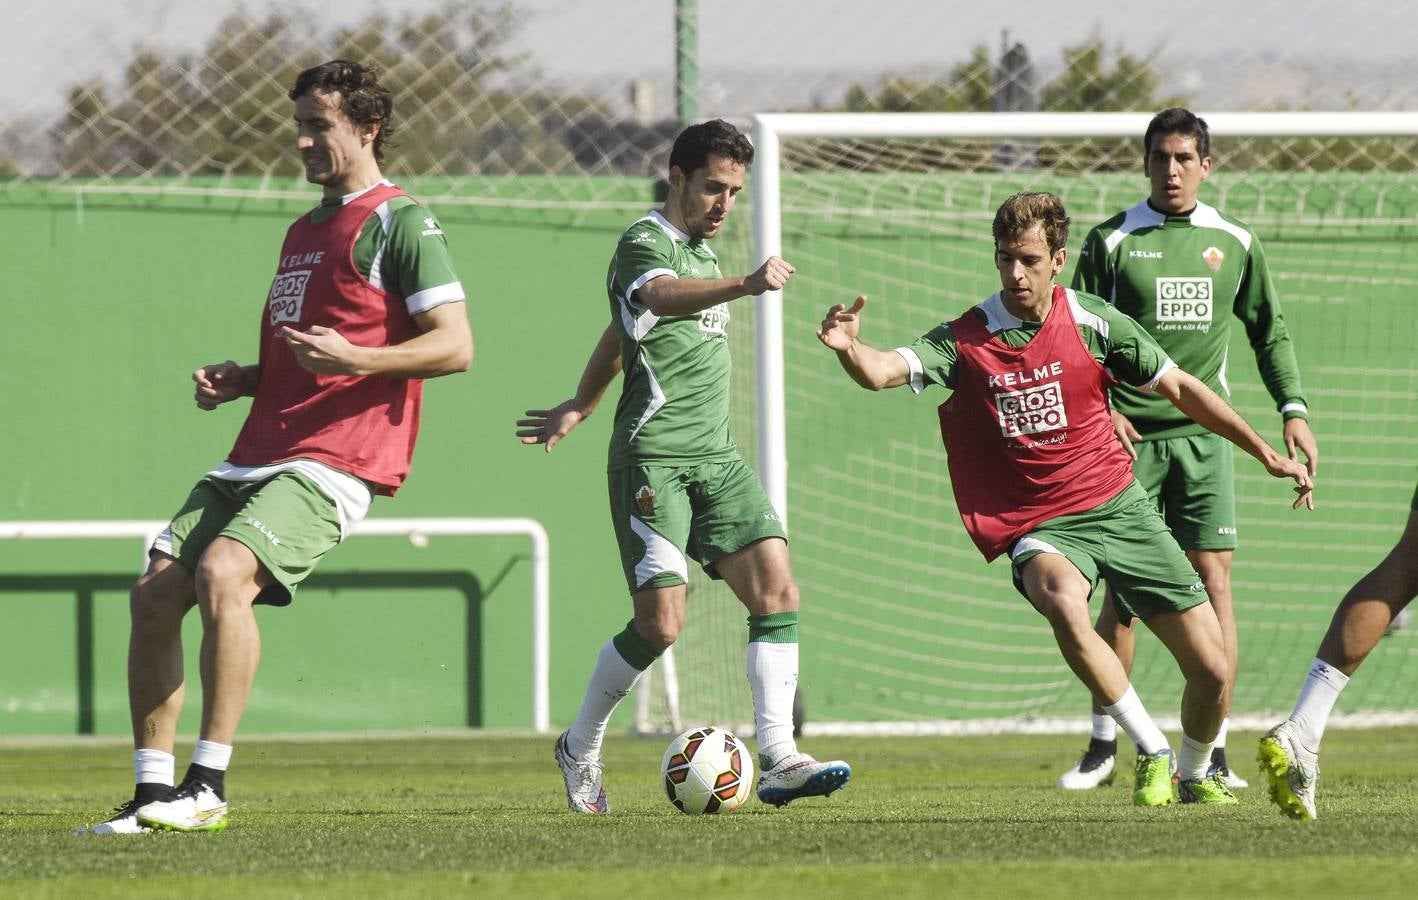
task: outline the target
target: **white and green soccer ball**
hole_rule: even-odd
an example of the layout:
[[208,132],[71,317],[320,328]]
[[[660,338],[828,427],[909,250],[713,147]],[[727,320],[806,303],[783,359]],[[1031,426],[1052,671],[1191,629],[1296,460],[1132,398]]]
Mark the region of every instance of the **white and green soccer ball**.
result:
[[680,811],[690,815],[731,813],[740,808],[752,790],[754,774],[752,758],[742,741],[725,729],[712,726],[690,728],[674,738],[663,756],[661,768],[662,780],[669,800]]

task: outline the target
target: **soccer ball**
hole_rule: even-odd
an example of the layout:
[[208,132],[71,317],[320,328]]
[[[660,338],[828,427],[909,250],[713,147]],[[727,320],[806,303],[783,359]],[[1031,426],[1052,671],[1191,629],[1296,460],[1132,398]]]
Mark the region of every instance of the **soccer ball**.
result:
[[753,785],[754,772],[752,760],[743,742],[726,730],[711,726],[690,728],[672,740],[663,757],[661,769],[663,783],[670,802],[682,812],[690,815],[731,813],[738,809],[748,797]]

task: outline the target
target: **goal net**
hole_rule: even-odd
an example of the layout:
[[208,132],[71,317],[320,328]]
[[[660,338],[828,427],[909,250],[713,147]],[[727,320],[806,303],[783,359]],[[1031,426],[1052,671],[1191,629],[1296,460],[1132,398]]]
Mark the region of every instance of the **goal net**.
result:
[[[949,395],[941,388],[873,394],[853,385],[813,333],[828,306],[868,294],[862,337],[880,348],[904,345],[998,289],[989,224],[999,203],[1017,190],[1048,190],[1062,197],[1072,218],[1071,251],[1091,227],[1146,196],[1140,141],[1148,115],[1122,114],[769,115],[756,117],[757,162],[749,185],[756,234],[720,239],[724,270],[748,270],[769,253],[780,253],[798,268],[785,294],[760,298],[752,323],[743,309],[735,319],[737,436],[789,520],[793,569],[803,597],[801,679],[810,730],[1064,730],[1086,727],[1089,697],[1061,659],[1046,623],[1012,587],[1006,561],[986,566],[959,523],[933,409]],[[1240,547],[1232,571],[1242,653],[1232,723],[1255,728],[1288,711],[1339,597],[1392,546],[1407,515],[1415,480],[1412,443],[1417,436],[1418,190],[1409,173],[1418,157],[1418,114],[1209,114],[1215,167],[1201,198],[1250,224],[1262,238],[1296,347],[1322,457],[1315,513],[1291,512],[1288,490],[1242,454],[1236,463]],[[745,717],[742,608],[730,602],[697,602],[725,589],[706,580],[694,585],[685,637],[678,646],[679,700],[685,718],[729,722]],[[1340,701],[1337,721],[1393,721],[1418,708],[1417,635],[1401,630],[1383,641]],[[1279,446],[1280,423],[1238,324],[1230,353],[1231,401],[1268,440]],[[1166,649],[1140,629],[1134,684],[1159,719],[1175,716],[1183,683]]]

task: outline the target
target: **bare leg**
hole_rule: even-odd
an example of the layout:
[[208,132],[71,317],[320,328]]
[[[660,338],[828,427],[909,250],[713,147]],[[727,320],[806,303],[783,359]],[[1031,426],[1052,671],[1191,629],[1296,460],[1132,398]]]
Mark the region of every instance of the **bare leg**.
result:
[[1097,709],[1116,703],[1128,690],[1128,675],[1118,657],[1091,625],[1087,605],[1091,586],[1074,565],[1060,554],[1042,553],[1028,560],[1021,573],[1026,592],[1032,604],[1049,622],[1060,650],[1071,669],[1091,692]]
[[252,604],[263,587],[274,581],[249,548],[239,542],[225,537],[217,537],[201,557],[196,578],[197,594],[204,625],[201,658],[203,692],[202,739],[228,745],[234,743],[237,727],[250,693],[260,655],[260,638]]
[[1229,675],[1221,628],[1211,603],[1197,605],[1179,613],[1167,613],[1154,616],[1145,623],[1173,654],[1186,681],[1182,699],[1181,720],[1185,735],[1197,741],[1210,742],[1214,740],[1228,711],[1227,687]]
[[1233,694],[1238,667],[1239,645],[1230,576],[1233,551],[1227,550],[1186,550],[1186,554],[1202,581],[1220,626],[1227,660],[1229,675],[1226,688],[1226,703],[1228,710]]
[[1395,615],[1409,604],[1418,592],[1418,510],[1414,510],[1399,541],[1382,562],[1351,588],[1335,611],[1329,628],[1318,649],[1319,658],[1337,668],[1347,676],[1352,675],[1377,644]]
[[147,570],[130,591],[131,630],[128,658],[128,691],[135,748],[173,752],[177,723],[185,697],[181,625],[186,613],[197,603],[193,574],[167,554],[155,553]]
[[[1125,675],[1130,676],[1135,656],[1135,637],[1132,624],[1124,625],[1120,622],[1113,600],[1112,589],[1105,584],[1105,592],[1101,611],[1095,625],[1095,631],[1114,652],[1122,666]],[[1103,715],[1104,711],[1095,695],[1093,702],[1093,712],[1097,715]]]

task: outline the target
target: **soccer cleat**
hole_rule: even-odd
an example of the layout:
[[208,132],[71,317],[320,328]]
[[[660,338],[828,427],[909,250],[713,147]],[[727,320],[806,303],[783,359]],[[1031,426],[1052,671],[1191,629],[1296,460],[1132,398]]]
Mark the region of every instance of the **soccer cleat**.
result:
[[1203,778],[1180,781],[1177,786],[1178,799],[1184,804],[1238,805],[1239,801],[1227,786],[1220,774],[1210,774]]
[[1134,805],[1152,807],[1169,805],[1173,799],[1173,774],[1175,770],[1175,757],[1171,749],[1165,749],[1151,755],[1139,753],[1136,758],[1135,781],[1133,799]]
[[840,759],[822,763],[803,753],[795,753],[783,758],[774,766],[763,770],[757,784],[757,795],[760,801],[780,807],[796,799],[815,796],[827,796],[844,786],[850,779],[851,767]]
[[1319,776],[1318,755],[1304,748],[1295,732],[1293,724],[1287,720],[1269,731],[1260,741],[1257,757],[1263,773],[1269,781],[1269,797],[1285,814],[1295,819],[1312,820],[1317,818],[1315,799],[1316,784]]
[[1238,774],[1230,770],[1226,756],[1224,747],[1214,747],[1212,753],[1210,765],[1207,771],[1207,777],[1219,775],[1223,783],[1229,789],[1240,789],[1249,787],[1249,782]]
[[108,819],[95,825],[84,828],[77,829],[74,834],[133,834],[150,832],[151,829],[139,823],[137,817],[138,801],[134,798],[115,808]]
[[602,768],[599,763],[577,761],[571,757],[566,747],[567,732],[563,732],[556,741],[554,755],[563,775],[569,808],[575,812],[594,814],[608,813],[610,808],[602,783]]
[[1085,753],[1074,766],[1059,777],[1057,787],[1066,789],[1079,790],[1091,789],[1099,786],[1112,784],[1116,774],[1116,740],[1105,741],[1097,738],[1092,738]]
[[226,830],[228,808],[225,800],[211,787],[199,779],[189,777],[162,799],[142,805],[137,811],[137,824],[160,830],[182,832],[220,832]]

